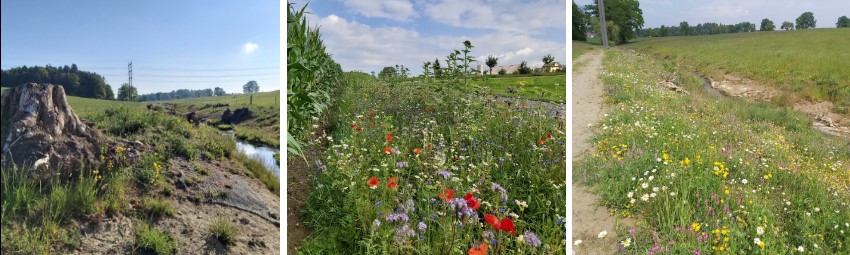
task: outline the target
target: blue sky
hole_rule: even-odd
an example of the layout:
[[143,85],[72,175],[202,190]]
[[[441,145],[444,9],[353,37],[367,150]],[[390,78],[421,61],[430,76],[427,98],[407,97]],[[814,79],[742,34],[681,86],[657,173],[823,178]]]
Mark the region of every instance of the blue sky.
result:
[[[759,26],[762,19],[766,18],[772,20],[778,29],[783,21],[795,22],[796,18],[806,11],[812,12],[815,16],[817,28],[834,28],[838,18],[845,15],[850,16],[850,0],[810,0],[806,1],[796,0],[652,0],[639,1],[642,11],[646,28],[656,28],[662,25],[671,26],[678,26],[680,22],[686,21],[691,25],[712,22],[726,24],[736,24],[742,22],[751,22]],[[575,0],[576,5],[582,6],[593,3],[595,0]]]
[[[328,0],[310,2],[307,9],[313,14],[307,16],[312,26],[318,25],[328,50],[346,71],[356,70],[379,72],[384,66],[405,65],[415,75],[421,74],[422,62],[440,59],[441,65],[445,67],[445,57],[454,49],[463,49],[463,40],[470,40],[474,47],[470,55],[477,57],[482,65],[488,54],[499,57],[498,65],[518,64],[526,60],[530,66],[541,66],[543,55],[552,54],[556,60],[563,63],[566,59],[566,2],[562,0],[515,1],[499,0]],[[300,9],[304,3],[299,1],[295,6]]]
[[96,72],[103,75],[116,93],[119,86],[127,81],[127,63],[133,61],[133,83],[141,94],[179,89],[204,89],[219,86],[230,92],[242,92],[242,86],[250,80],[257,80],[262,92],[280,89],[279,61],[280,57],[280,2],[273,0],[249,1],[167,1],[163,0],[143,1],[58,1],[2,1],[2,39],[0,59],[3,69],[21,66],[45,65],[62,66],[74,63],[82,70]]

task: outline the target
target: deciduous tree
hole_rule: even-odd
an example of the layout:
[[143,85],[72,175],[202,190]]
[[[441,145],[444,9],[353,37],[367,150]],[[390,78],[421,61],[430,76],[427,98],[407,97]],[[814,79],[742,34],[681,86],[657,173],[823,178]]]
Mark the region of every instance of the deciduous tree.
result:
[[850,18],[849,18],[846,16],[843,16],[839,17],[837,22],[836,25],[837,28],[841,28],[843,27],[845,28],[850,27]]
[[796,20],[796,27],[798,30],[801,29],[808,29],[815,28],[816,26],[816,21],[812,12],[805,12],[799,16]]
[[773,31],[775,30],[775,26],[773,22],[770,20],[766,18],[761,21],[760,29],[758,30],[763,31]]
[[491,55],[489,55],[486,60],[485,64],[489,67],[489,74],[493,75],[492,71],[493,67],[495,67],[497,64],[498,58]]

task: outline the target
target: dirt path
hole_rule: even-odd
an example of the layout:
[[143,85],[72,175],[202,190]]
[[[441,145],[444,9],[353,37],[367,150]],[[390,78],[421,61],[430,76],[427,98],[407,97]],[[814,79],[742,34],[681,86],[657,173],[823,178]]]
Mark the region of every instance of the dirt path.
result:
[[[603,110],[604,86],[598,78],[601,71],[604,52],[600,50],[594,50],[581,56],[574,61],[575,65],[580,65],[573,73],[572,83],[573,109],[573,161],[588,153],[592,146],[589,140],[593,134],[596,124],[603,116]],[[590,192],[590,187],[579,184],[574,179],[572,187],[573,240],[583,240],[582,244],[573,247],[577,254],[614,254],[617,250],[618,238],[616,232],[617,221],[614,216],[610,215],[607,208],[596,204],[600,198]],[[596,236],[602,231],[607,231],[607,237],[600,239]]]

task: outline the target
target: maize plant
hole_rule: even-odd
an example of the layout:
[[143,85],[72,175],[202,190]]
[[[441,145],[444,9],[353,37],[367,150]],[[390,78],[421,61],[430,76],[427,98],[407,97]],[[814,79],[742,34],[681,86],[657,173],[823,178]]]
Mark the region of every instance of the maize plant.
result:
[[288,4],[287,33],[288,42],[287,47],[287,105],[288,109],[287,128],[288,153],[303,156],[303,145],[311,126],[325,113],[332,103],[331,98],[332,91],[339,84],[342,71],[340,65],[333,60],[326,50],[320,35],[318,27],[310,27],[304,15],[306,5],[296,12],[292,4]]

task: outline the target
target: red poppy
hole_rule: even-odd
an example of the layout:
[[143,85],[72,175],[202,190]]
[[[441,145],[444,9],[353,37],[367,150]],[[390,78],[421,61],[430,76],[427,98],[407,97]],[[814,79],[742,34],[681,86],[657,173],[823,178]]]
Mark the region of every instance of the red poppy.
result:
[[433,108],[429,106],[429,107],[424,108],[427,110],[425,111],[432,111],[435,109]]
[[539,146],[540,145],[544,145],[545,144],[545,140],[541,139],[538,141]]
[[480,206],[480,202],[470,193],[468,193],[464,198],[466,201],[469,207],[470,207],[474,210],[477,210]]
[[368,183],[369,187],[373,189],[377,188],[377,187],[380,183],[376,177],[372,176],[367,183]]
[[552,138],[553,137],[552,133],[548,133],[546,134],[547,138]]
[[413,153],[417,155],[420,154],[421,150],[420,148],[415,148],[414,150],[413,148]]
[[386,142],[389,143],[393,140],[392,139],[393,136],[391,132],[389,132],[386,136]]
[[354,123],[352,123],[351,126],[351,128],[355,128],[358,126]]
[[506,217],[507,218],[505,218],[501,220],[499,230],[500,230],[511,233],[513,235],[517,234],[516,233],[515,230],[515,226],[512,220],[511,219]]
[[485,214],[484,218],[486,223],[491,226],[495,229],[510,233],[515,236],[515,226],[513,222],[510,218],[505,218],[500,221],[496,216],[489,214]]
[[459,156],[455,156],[454,159],[456,161],[458,161],[460,159]]
[[371,116],[373,115],[373,113],[371,110],[368,115]]
[[397,177],[390,177],[388,181],[389,182],[387,186],[387,188],[392,189],[398,188],[397,179]]
[[444,191],[439,194],[439,198],[443,199],[447,202],[452,199],[454,198],[454,196],[455,192],[451,189],[445,189]]
[[485,214],[484,217],[486,223],[491,226],[495,229],[499,229],[500,223],[498,217],[494,216],[496,215],[489,214]]
[[362,131],[362,128],[361,127],[357,127],[356,130],[358,132]]
[[486,255],[488,250],[488,244],[486,243],[481,243],[480,245],[476,246],[472,246],[468,251],[468,255]]

